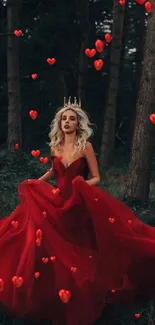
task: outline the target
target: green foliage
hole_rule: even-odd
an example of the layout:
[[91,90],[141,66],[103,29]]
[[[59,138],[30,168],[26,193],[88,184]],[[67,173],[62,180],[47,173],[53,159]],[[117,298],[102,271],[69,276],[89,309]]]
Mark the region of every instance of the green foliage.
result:
[[27,179],[36,179],[46,172],[47,169],[50,168],[50,161],[46,166],[41,164],[38,158],[34,158],[30,155],[16,151],[9,153],[5,150],[0,152],[0,215],[5,216],[11,213],[11,212],[16,206],[19,202],[17,194],[18,184],[23,181]]

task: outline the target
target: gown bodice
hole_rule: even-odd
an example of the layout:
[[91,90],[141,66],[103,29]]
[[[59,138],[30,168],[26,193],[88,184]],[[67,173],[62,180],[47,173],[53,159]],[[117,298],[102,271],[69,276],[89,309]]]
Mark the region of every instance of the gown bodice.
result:
[[65,167],[60,158],[56,156],[52,156],[53,166],[54,173],[56,180],[57,187],[61,190],[60,191],[61,197],[62,195],[64,199],[68,199],[71,196],[72,192],[72,182],[76,176],[82,176],[85,180],[87,179],[89,174],[89,170],[87,162],[85,158],[83,157],[81,157],[72,162],[68,167]]

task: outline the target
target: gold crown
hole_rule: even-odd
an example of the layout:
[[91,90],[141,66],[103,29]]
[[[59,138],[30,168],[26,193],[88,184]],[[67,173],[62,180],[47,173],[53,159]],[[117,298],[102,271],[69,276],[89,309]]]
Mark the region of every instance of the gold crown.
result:
[[78,98],[74,97],[74,101],[71,100],[71,98],[70,96],[67,102],[66,97],[64,97],[64,108],[68,108],[66,107],[71,108],[81,108],[81,100],[80,99],[78,100],[76,99]]

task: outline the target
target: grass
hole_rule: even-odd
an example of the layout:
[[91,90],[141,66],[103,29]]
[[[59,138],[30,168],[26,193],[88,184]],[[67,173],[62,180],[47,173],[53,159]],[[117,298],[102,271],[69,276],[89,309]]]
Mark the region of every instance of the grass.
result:
[[[44,174],[51,164],[50,160],[45,166],[41,164],[38,158],[36,159],[25,153],[20,154],[16,151],[10,154],[4,150],[0,152],[0,217],[6,217],[11,213],[19,203],[17,190],[18,184],[26,179],[33,178],[37,178],[41,175]],[[155,325],[155,304],[152,300],[141,306],[135,305],[133,309],[129,311],[121,307],[110,305],[106,306],[101,319],[95,324],[100,325]],[[111,194],[119,199],[122,199],[125,185],[125,174],[127,170],[127,164],[122,165],[117,163],[118,164],[103,175],[103,182],[101,182],[101,186],[110,192]],[[137,215],[145,222],[151,225],[155,226],[155,206],[154,202],[155,192],[155,174],[153,171],[150,187],[150,195],[149,204],[146,209],[136,206],[132,206]],[[0,325],[27,325],[27,321],[9,317],[3,310],[0,313]],[[135,313],[140,313],[141,317],[137,319],[135,317]],[[46,156],[48,152],[44,151],[41,155]],[[44,325],[50,324],[45,322],[44,321]]]

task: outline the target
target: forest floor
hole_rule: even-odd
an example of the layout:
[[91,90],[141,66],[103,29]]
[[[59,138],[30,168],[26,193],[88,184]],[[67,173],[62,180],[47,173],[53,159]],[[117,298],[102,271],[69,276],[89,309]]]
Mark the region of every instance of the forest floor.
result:
[[[32,178],[36,178],[45,173],[50,166],[51,162],[49,162],[46,166],[41,164],[38,159],[34,159],[24,152],[20,155],[16,152],[9,154],[5,150],[1,150],[0,153],[0,217],[6,217],[11,213],[19,203],[18,194],[17,192],[18,184],[26,179]],[[130,311],[123,308],[121,306],[107,305],[100,320],[95,325],[155,325],[155,301],[149,301],[140,305],[136,304]],[[111,168],[103,175],[103,179],[101,182],[101,187],[109,191],[114,196],[121,200],[122,200],[125,186],[125,178],[128,166],[127,161],[123,155],[122,159],[116,159],[115,166]],[[152,175],[150,186],[150,196],[148,204],[145,208],[135,205],[132,206],[132,208],[141,220],[150,225],[155,226],[155,167],[154,161],[153,160]],[[0,325],[28,325],[26,321],[9,317],[3,310],[0,310]],[[135,313],[141,314],[139,318],[135,318]],[[50,322],[44,322],[40,325],[48,325]]]

